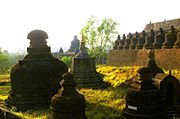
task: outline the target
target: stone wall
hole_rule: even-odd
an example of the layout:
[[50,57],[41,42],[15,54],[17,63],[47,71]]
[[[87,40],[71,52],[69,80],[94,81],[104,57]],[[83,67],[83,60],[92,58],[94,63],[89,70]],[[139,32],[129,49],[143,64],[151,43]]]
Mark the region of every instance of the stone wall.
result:
[[[146,66],[148,59],[148,50],[142,49],[144,50],[113,50],[109,51],[109,53],[107,61],[107,65],[116,66]],[[174,49],[161,49],[155,50],[155,56],[156,62],[161,68],[166,69],[180,69],[180,49],[176,49],[172,48]]]

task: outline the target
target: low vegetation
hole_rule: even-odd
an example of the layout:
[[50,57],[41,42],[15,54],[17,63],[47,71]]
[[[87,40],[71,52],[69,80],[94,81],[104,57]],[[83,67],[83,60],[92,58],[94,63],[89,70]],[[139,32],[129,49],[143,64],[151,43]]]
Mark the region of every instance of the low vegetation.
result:
[[68,67],[69,68],[70,68],[72,63],[72,58],[74,57],[70,56],[65,56],[59,59],[62,60]]
[[[79,92],[85,96],[87,108],[86,109],[86,114],[88,118],[89,119],[111,119],[122,118],[122,114],[121,112],[122,110],[125,106],[125,98],[128,88],[126,87],[121,86],[124,82],[128,80],[133,78],[136,74],[136,72],[139,67],[119,67],[103,66],[99,66],[98,65],[97,70],[100,74],[102,74],[104,81],[109,83],[111,85],[106,89],[99,89],[95,90],[91,89],[82,89],[78,90]],[[46,110],[29,110],[26,112],[15,112],[16,114],[28,119],[49,119],[50,117],[50,112],[47,108]],[[0,75],[0,103],[3,107],[3,103],[6,98],[7,98],[8,92],[10,89],[9,75]],[[172,70],[172,74],[180,79],[180,71],[178,70]],[[168,70],[164,72],[168,73]]]

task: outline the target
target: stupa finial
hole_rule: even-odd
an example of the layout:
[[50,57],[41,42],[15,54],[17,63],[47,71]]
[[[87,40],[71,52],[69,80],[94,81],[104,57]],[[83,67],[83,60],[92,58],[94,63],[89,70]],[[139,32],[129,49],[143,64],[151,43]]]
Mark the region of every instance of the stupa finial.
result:
[[82,33],[81,43],[80,46],[80,50],[81,52],[85,52],[86,49],[85,44],[84,34]]
[[85,46],[85,40],[83,32],[81,35],[82,35],[81,39],[80,48],[79,47],[80,52],[75,56],[79,57],[89,57],[87,50],[87,48]]
[[150,46],[150,50],[149,48],[148,54],[149,60],[155,60],[155,52],[153,46],[152,48],[152,43]]
[[84,43],[85,45],[85,38],[83,32],[82,34],[81,43]]
[[164,73],[164,71],[156,64],[155,57],[155,52],[153,46],[152,48],[152,44],[151,43],[150,48],[148,52],[148,58],[149,56],[147,67],[150,68],[153,74],[153,76],[154,78],[156,74],[159,73]]

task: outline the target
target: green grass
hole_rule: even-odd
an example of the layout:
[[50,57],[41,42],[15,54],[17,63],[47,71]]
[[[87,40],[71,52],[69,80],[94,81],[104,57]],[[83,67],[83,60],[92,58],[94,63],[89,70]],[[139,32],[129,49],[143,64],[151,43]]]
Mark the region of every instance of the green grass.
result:
[[17,113],[17,115],[22,117],[26,119],[50,119],[50,110],[44,109],[40,110],[29,110],[25,112],[15,112],[16,115]]
[[[97,71],[103,75],[103,77],[104,81],[109,83],[112,85],[106,89],[98,89],[94,90],[90,89],[81,89],[77,91],[82,94],[83,94],[86,100],[86,114],[88,118],[89,119],[117,119],[115,118],[121,119],[122,117],[122,110],[125,106],[125,99],[126,93],[128,89],[126,88],[122,88],[120,85],[127,80],[131,79],[132,78],[136,75],[136,72],[139,67],[118,67],[102,66],[98,66]],[[50,110],[46,109],[47,110],[29,110],[25,112],[16,112],[16,114],[28,119],[49,119],[50,117]],[[3,86],[1,84],[0,87],[0,104],[2,104],[7,97],[10,89],[9,76],[10,75],[0,75],[0,83],[5,82]],[[172,74],[180,79],[180,71],[178,70],[172,70]],[[164,73],[168,73],[167,71]]]
[[10,75],[8,74],[3,74],[5,75],[0,75],[0,83],[5,82],[9,82]]
[[7,95],[10,89],[10,86],[0,86],[0,95]]
[[117,87],[118,86],[127,80],[132,79],[136,74],[136,72],[139,67],[117,67],[113,66],[115,67],[109,66],[100,66],[97,70],[97,72],[102,73],[100,74],[104,75],[103,81],[104,80],[106,82],[110,83],[113,87]]
[[[86,114],[88,118],[89,119],[95,119],[114,118],[120,118],[121,116],[121,111],[124,107],[125,105],[124,101],[125,103],[124,95],[125,97],[124,91],[121,91],[121,89],[117,90],[119,89],[108,88],[108,89],[101,90],[83,89],[79,90],[80,93],[84,95],[87,103]],[[120,95],[122,94],[123,96]]]

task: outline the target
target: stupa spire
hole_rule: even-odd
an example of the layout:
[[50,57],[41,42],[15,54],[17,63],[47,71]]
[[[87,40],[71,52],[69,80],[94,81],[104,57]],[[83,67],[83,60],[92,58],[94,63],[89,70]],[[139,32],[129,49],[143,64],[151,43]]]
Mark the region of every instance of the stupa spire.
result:
[[79,50],[81,51],[77,54],[77,57],[90,57],[88,53],[87,49],[85,45],[85,39],[83,33],[82,34],[81,41]]

